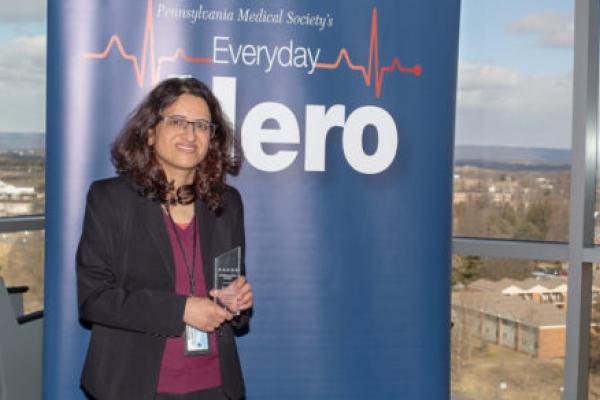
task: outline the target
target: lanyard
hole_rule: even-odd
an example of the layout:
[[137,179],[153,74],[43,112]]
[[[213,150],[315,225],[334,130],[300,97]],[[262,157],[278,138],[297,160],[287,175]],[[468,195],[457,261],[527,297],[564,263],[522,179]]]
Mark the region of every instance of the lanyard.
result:
[[170,211],[170,206],[166,204],[166,210],[170,220],[177,240],[178,246],[185,264],[186,270],[188,276],[190,291],[192,295],[195,295],[196,290],[195,271],[196,258],[197,236],[197,229],[195,215],[194,216],[191,223],[193,224],[193,246],[191,267],[188,262],[181,239],[179,235],[178,229],[173,219],[172,215]]

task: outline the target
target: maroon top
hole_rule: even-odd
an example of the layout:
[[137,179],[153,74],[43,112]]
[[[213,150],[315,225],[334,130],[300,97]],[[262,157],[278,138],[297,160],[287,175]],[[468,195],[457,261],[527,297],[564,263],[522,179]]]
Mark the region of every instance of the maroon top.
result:
[[[183,336],[167,338],[162,359],[157,389],[157,393],[174,393],[181,394],[221,386],[221,379],[217,340],[214,333],[209,333],[210,353],[205,355],[185,356]],[[190,285],[185,263],[174,231],[172,222],[167,214],[163,212],[171,244],[175,267],[176,294],[190,295]],[[200,246],[199,231],[196,246],[195,278],[196,284],[196,296],[206,296],[206,290]],[[193,224],[189,222],[188,226],[177,226],[177,230],[185,252],[188,263],[192,262],[193,249],[192,245],[194,233]]]

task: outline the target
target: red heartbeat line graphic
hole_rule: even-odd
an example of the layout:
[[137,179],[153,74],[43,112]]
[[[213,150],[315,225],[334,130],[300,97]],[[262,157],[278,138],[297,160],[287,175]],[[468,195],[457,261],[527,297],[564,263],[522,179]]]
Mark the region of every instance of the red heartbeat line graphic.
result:
[[362,73],[366,86],[370,87],[373,77],[375,82],[375,94],[378,99],[381,94],[381,89],[385,73],[392,72],[396,69],[401,73],[411,73],[418,77],[422,74],[422,69],[421,65],[417,64],[412,67],[404,67],[397,57],[393,58],[391,64],[387,66],[379,67],[379,56],[377,26],[377,9],[373,7],[372,14],[372,18],[369,49],[369,57],[367,66],[355,64],[351,61],[349,54],[345,47],[340,49],[337,59],[334,63],[317,63],[315,67],[321,69],[336,69],[340,66],[342,59],[345,59],[346,63],[351,70],[359,71]]
[[[190,56],[181,48],[177,48],[172,56],[160,56],[157,61],[155,54],[154,35],[153,0],[148,0],[147,5],[141,61],[136,55],[127,53],[120,38],[117,34],[113,34],[102,52],[85,52],[84,57],[92,59],[106,59],[115,45],[122,58],[132,63],[138,84],[141,89],[144,85],[147,64],[150,64],[151,71],[150,75],[153,86],[158,83],[163,63],[173,63],[179,58],[188,63],[195,63],[212,64],[213,60],[209,57],[202,57]],[[335,63],[316,63],[315,68],[322,69],[338,69],[343,59],[351,70],[360,71],[363,76],[366,87],[370,87],[374,77],[376,97],[380,97],[385,73],[397,71],[401,73],[411,73],[418,77],[422,72],[421,64],[417,64],[412,67],[404,67],[397,57],[393,58],[391,64],[380,68],[377,26],[377,9],[373,8],[372,15],[369,50],[369,57],[367,66],[353,63],[346,48],[341,48]],[[150,61],[148,61],[148,51],[150,55]]]
[[144,81],[146,70],[148,64],[147,55],[149,49],[150,54],[151,80],[153,85],[157,84],[160,78],[160,74],[163,64],[169,62],[174,62],[179,58],[188,63],[201,63],[210,64],[214,61],[208,57],[200,57],[190,56],[181,48],[177,48],[172,56],[160,56],[157,61],[155,56],[154,35],[153,10],[152,0],[148,0],[146,14],[141,62],[136,55],[127,53],[124,48],[122,41],[117,34],[112,35],[104,51],[100,52],[88,52],[84,53],[85,58],[98,59],[106,59],[111,51],[113,46],[117,46],[118,51],[122,58],[132,63],[138,84],[141,89],[144,85]]

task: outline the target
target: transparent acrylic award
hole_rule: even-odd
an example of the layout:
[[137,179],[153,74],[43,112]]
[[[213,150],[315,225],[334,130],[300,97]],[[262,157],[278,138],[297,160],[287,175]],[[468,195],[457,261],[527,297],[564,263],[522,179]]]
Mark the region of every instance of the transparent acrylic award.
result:
[[215,257],[214,266],[214,283],[213,287],[221,291],[220,299],[214,299],[217,303],[237,316],[239,314],[238,305],[238,298],[237,287],[230,284],[237,279],[241,273],[241,248],[239,246]]

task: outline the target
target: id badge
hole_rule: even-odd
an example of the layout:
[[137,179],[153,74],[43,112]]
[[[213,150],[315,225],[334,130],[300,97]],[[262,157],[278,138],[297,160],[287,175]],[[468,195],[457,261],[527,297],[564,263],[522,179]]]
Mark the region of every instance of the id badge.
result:
[[208,333],[200,330],[188,325],[186,325],[184,336],[184,353],[186,356],[190,356],[209,353],[210,349]]

